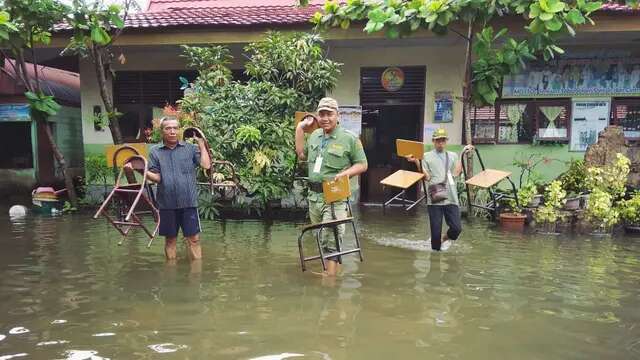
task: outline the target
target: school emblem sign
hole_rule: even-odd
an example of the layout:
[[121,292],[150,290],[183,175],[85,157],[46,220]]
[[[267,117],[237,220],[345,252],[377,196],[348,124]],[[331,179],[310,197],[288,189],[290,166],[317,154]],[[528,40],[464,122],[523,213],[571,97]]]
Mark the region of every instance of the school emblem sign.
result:
[[381,77],[381,84],[384,89],[390,92],[394,92],[399,90],[403,87],[405,80],[405,75],[401,68],[395,67],[390,67],[385,69]]

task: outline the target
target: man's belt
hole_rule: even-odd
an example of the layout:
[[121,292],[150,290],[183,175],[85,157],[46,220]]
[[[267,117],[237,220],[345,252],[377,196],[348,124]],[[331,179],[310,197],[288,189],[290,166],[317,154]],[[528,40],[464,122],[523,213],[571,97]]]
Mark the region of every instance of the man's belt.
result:
[[320,182],[308,182],[308,184],[309,190],[318,193],[322,193],[323,191],[322,183]]

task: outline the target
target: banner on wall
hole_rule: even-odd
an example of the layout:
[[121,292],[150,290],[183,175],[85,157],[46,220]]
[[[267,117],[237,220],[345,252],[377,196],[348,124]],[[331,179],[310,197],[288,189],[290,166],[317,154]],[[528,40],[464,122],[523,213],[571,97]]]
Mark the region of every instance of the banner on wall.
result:
[[362,106],[339,106],[339,114],[340,124],[343,128],[352,132],[359,137],[362,131]]
[[570,151],[586,151],[587,147],[597,141],[598,133],[603,130],[609,124],[610,105],[610,101],[607,97],[603,99],[586,99],[574,100],[572,106],[571,134]]
[[447,123],[453,121],[453,95],[451,91],[442,91],[438,92],[435,92],[434,117],[434,123]]
[[532,64],[519,74],[505,77],[502,94],[502,98],[578,96],[621,96],[640,95],[640,59],[628,58],[630,59],[573,59],[561,60],[545,64]]
[[27,122],[31,121],[30,110],[28,104],[0,104],[0,122]]

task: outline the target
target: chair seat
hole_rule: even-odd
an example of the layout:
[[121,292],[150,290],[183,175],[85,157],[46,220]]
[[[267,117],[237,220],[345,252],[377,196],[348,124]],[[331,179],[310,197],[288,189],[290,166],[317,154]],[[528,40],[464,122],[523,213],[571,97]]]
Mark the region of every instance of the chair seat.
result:
[[320,223],[307,225],[302,228],[303,232],[309,231],[310,230],[322,228],[327,227],[332,227],[347,223],[353,221],[353,217],[348,217],[346,218],[340,219],[323,222]]
[[420,181],[426,176],[422,173],[404,170],[399,170],[380,181],[381,184],[406,190]]
[[480,187],[485,189],[493,186],[511,175],[511,172],[504,171],[491,169],[486,169],[466,181],[466,184]]

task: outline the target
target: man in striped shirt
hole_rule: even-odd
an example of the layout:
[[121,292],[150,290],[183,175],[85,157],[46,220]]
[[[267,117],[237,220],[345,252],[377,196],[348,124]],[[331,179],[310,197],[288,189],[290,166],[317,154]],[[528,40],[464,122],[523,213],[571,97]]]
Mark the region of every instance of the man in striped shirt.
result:
[[161,122],[163,142],[153,147],[149,155],[149,179],[158,184],[157,193],[157,200],[160,212],[160,223],[159,234],[165,237],[165,255],[168,260],[175,260],[177,236],[180,227],[187,241],[188,253],[191,260],[200,259],[202,255],[199,241],[200,223],[197,209],[198,203],[198,195],[196,177],[196,169],[198,165],[206,169],[210,168],[211,162],[203,139],[196,137],[198,146],[178,140],[179,124],[176,119],[164,118]]

